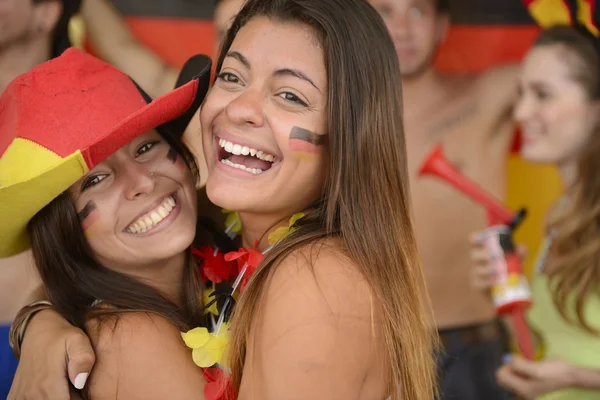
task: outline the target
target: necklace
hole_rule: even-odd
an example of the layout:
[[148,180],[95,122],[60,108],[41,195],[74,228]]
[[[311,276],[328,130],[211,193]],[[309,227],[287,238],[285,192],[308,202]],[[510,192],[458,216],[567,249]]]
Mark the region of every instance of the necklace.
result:
[[[304,213],[297,213],[291,217],[287,226],[278,228],[268,236],[269,247],[263,252],[258,251],[258,240],[253,248],[243,247],[237,251],[225,253],[209,244],[198,249],[191,250],[201,264],[199,270],[202,280],[207,287],[202,295],[204,312],[209,316],[209,327],[198,327],[182,334],[182,338],[187,346],[192,349],[192,357],[195,364],[202,368],[207,382],[205,386],[205,400],[224,400],[226,394],[231,394],[231,388],[228,384],[227,376],[230,371],[225,362],[225,355],[229,342],[229,330],[228,321],[238,296],[244,289],[248,281],[263,260],[266,253],[278,242],[285,238],[296,229],[295,225],[297,221],[304,217]],[[232,239],[241,233],[241,221],[237,212],[222,210],[228,214],[225,223],[225,233]]]

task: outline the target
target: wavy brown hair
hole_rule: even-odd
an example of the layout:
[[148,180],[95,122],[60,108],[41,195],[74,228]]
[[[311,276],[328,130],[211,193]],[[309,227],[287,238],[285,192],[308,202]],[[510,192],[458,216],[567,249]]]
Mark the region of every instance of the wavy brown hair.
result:
[[217,66],[219,72],[225,56],[240,29],[253,18],[263,16],[282,22],[300,22],[312,28],[324,49],[328,80],[328,147],[330,163],[326,172],[326,184],[313,212],[298,222],[298,230],[280,242],[270,251],[241,296],[233,317],[231,346],[232,386],[237,394],[246,358],[249,332],[261,308],[261,294],[281,260],[298,250],[328,237],[337,237],[342,241],[344,250],[358,266],[370,285],[376,299],[381,306],[383,316],[381,324],[389,393],[393,399],[433,400],[435,389],[434,342],[435,334],[428,322],[424,305],[423,278],[415,243],[409,209],[407,169],[402,114],[401,76],[394,46],[378,13],[365,0],[249,0],[235,19],[222,47]]
[[[570,190],[568,205],[558,218],[549,223],[549,229],[554,235],[549,255],[550,262],[546,271],[550,279],[553,300],[563,318],[571,323],[576,323],[589,332],[599,334],[598,330],[588,324],[583,315],[583,310],[587,297],[600,294],[600,173],[600,126],[596,126],[578,162],[578,179]],[[591,102],[600,101],[600,55],[598,39],[584,29],[565,26],[558,26],[544,31],[533,46],[562,46],[567,55],[566,61],[569,65],[574,80],[579,83]],[[574,301],[576,316],[570,315],[572,308],[570,301]]]

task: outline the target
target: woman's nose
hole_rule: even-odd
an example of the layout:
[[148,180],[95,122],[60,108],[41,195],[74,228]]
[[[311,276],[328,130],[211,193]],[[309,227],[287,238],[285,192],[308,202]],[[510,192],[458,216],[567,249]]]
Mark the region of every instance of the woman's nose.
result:
[[257,127],[264,125],[263,100],[259,92],[252,90],[247,90],[227,105],[226,111],[227,115],[232,122],[238,125],[249,125]]

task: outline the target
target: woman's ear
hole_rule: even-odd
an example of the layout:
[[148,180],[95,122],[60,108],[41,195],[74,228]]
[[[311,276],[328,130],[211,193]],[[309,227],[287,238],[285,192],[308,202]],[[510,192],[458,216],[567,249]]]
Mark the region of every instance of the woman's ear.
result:
[[63,12],[63,5],[61,1],[57,0],[46,0],[48,1],[34,2],[30,30],[35,36],[42,36],[52,34]]

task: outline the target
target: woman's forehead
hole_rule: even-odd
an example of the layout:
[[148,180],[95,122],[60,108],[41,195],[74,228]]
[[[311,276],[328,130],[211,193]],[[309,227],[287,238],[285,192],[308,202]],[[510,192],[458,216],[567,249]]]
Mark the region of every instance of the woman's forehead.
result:
[[247,57],[260,56],[266,54],[271,56],[256,60],[266,65],[271,60],[279,62],[286,61],[318,66],[324,62],[322,44],[313,28],[306,24],[298,22],[279,21],[264,17],[255,17],[243,26],[237,34],[229,50],[243,52]]

